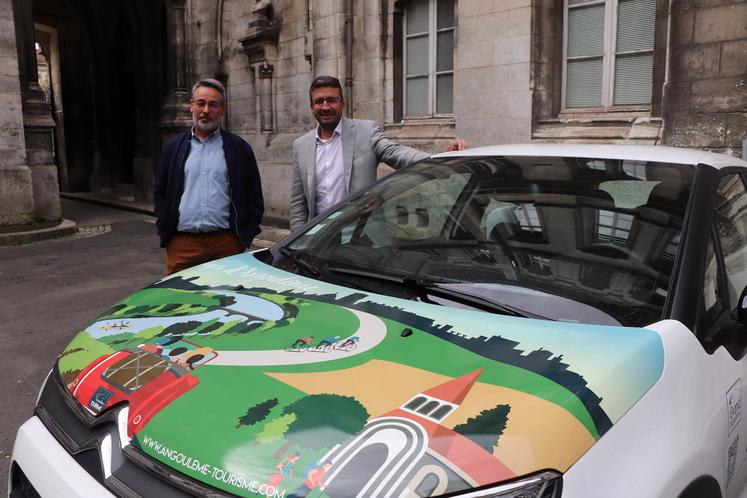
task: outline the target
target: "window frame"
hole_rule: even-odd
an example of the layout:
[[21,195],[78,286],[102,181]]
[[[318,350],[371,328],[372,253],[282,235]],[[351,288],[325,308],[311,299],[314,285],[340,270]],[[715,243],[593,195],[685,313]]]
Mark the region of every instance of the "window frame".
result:
[[[428,5],[428,31],[411,34],[407,33],[407,20],[410,3],[406,2],[402,10],[402,68],[401,72],[402,104],[401,119],[448,118],[453,117],[454,92],[452,86],[452,113],[437,113],[437,77],[443,75],[451,75],[453,84],[455,73],[454,62],[450,71],[437,71],[437,64],[438,51],[437,47],[438,33],[452,31],[452,61],[453,61],[457,38],[456,28],[457,20],[457,1],[453,0],[453,21],[450,27],[441,28],[437,26],[438,0],[425,0]],[[428,85],[428,94],[427,98],[428,110],[427,114],[407,114],[407,90],[408,80],[417,77],[423,78],[424,74],[407,75],[407,44],[409,39],[421,37],[425,34],[428,38],[428,71],[427,75]]]
[[[603,113],[612,112],[651,111],[654,100],[658,96],[655,87],[657,82],[656,73],[656,40],[657,36],[656,9],[654,16],[654,42],[652,47],[647,50],[626,51],[618,54],[616,50],[618,30],[617,29],[619,0],[593,0],[570,7],[569,0],[563,0],[563,13],[562,32],[560,114],[567,113]],[[568,56],[569,15],[570,9],[579,9],[595,5],[604,5],[605,13],[602,58],[602,72],[601,105],[596,107],[568,107],[567,102],[568,85],[567,81],[568,73],[567,68],[569,60],[581,60],[597,58],[599,56],[581,56],[573,58]],[[619,55],[643,54],[650,53],[652,57],[652,85],[651,98],[648,104],[614,105],[615,86],[615,66],[616,60]]]

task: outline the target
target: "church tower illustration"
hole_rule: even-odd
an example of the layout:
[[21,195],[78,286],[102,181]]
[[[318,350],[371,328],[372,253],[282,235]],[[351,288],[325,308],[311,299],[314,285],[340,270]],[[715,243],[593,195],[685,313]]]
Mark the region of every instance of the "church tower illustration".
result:
[[370,420],[355,438],[333,449],[323,460],[333,463],[326,478],[326,494],[333,498],[345,496],[428,496],[465,488],[495,483],[515,476],[514,472],[475,442],[443,425],[443,421],[460,408],[483,370],[479,369],[416,394],[400,406]]

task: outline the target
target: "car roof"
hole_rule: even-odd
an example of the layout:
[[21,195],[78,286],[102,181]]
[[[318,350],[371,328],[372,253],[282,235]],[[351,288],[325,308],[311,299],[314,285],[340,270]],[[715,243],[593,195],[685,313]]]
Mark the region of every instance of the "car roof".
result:
[[433,157],[535,156],[558,157],[573,157],[648,161],[687,164],[691,165],[706,164],[716,168],[735,166],[747,167],[747,161],[725,154],[713,153],[700,150],[656,145],[604,144],[565,144],[531,143],[529,144],[508,144],[471,148],[464,150],[437,154]]

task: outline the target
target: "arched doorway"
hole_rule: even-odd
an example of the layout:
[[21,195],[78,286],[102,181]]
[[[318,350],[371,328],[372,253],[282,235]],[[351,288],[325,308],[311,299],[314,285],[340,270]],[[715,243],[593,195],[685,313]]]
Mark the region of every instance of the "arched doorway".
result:
[[60,190],[75,192],[111,192],[115,195],[144,198],[151,183],[139,176],[150,175],[160,150],[159,117],[167,85],[164,74],[166,65],[165,8],[162,1],[126,0],[33,0],[34,20],[45,29],[36,31],[39,38],[46,32],[54,32],[59,42],[57,95],[56,124],[64,133],[57,136],[58,170],[65,169]]

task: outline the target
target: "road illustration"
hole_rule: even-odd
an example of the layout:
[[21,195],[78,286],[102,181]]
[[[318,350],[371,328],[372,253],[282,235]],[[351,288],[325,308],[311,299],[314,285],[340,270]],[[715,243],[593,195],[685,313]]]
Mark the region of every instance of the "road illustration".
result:
[[348,308],[343,308],[356,315],[359,321],[359,328],[351,335],[356,335],[360,338],[354,351],[342,349],[334,349],[322,351],[316,351],[312,348],[307,350],[264,350],[242,351],[217,351],[218,356],[211,361],[211,365],[236,366],[255,366],[292,365],[325,362],[350,356],[364,352],[374,347],[386,337],[386,325],[380,318],[371,314]]

